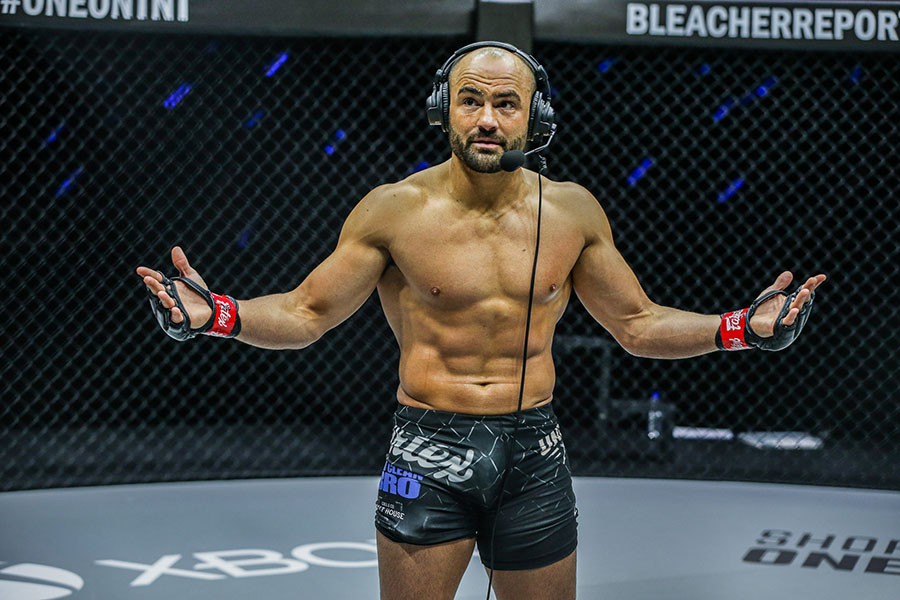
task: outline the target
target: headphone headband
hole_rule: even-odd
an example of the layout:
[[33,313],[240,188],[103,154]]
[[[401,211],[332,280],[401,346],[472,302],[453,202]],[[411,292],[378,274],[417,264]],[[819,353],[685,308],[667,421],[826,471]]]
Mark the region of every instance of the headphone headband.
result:
[[485,47],[495,47],[503,49],[515,54],[524,60],[530,67],[535,79],[536,84],[535,91],[540,91],[546,98],[551,94],[547,75],[545,69],[530,55],[507,43],[492,41],[482,41],[467,45],[455,51],[436,72],[434,80],[434,85],[439,85],[445,82],[449,83],[449,76],[453,66],[466,54],[477,49]]

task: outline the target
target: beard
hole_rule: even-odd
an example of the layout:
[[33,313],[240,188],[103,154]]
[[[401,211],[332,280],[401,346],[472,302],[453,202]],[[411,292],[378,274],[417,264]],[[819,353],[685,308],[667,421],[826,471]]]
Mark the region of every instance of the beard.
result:
[[502,138],[485,135],[478,133],[470,135],[465,141],[459,133],[451,129],[449,137],[452,152],[471,170],[481,173],[493,173],[501,171],[500,162],[503,153],[492,150],[480,149],[474,146],[474,139],[479,138],[485,138],[497,142],[503,151],[519,149],[524,151],[525,145],[525,135],[508,140]]

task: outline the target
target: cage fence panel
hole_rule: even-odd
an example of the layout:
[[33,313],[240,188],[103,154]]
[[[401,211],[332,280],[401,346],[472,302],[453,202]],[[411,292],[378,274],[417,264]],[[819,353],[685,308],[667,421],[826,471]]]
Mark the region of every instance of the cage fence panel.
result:
[[[466,39],[297,39],[0,31],[0,71],[4,288],[4,400],[0,405],[0,488],[13,489],[154,481],[335,474],[377,474],[387,446],[396,387],[399,351],[374,294],[350,320],[304,351],[272,351],[206,337],[180,345],[158,330],[134,267],[144,263],[174,274],[168,250],[178,243],[213,290],[243,299],[292,289],[333,249],[344,218],[367,191],[448,159],[445,136],[425,123],[424,104],[434,71]],[[896,150],[900,65],[887,55],[705,50],[538,43],[533,54],[548,70],[561,126],[548,154],[550,178],[576,180],[595,194],[610,219],[617,246],[656,303],[716,314],[745,306],[784,269],[798,277],[828,273],[803,336],[785,352],[718,353],[671,362],[629,356],[573,298],[557,328],[555,404],[576,474],[752,480],[900,488],[897,332],[898,229]]]

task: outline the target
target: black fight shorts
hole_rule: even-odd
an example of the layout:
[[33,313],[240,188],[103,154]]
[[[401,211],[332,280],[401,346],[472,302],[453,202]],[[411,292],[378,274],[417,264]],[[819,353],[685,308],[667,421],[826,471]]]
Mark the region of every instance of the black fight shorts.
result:
[[[490,568],[493,553],[493,567],[499,570],[533,569],[551,564],[571,554],[577,546],[577,512],[567,457],[556,417],[550,404],[515,414],[499,415],[470,415],[400,406],[395,413],[393,433],[380,482],[375,515],[375,528],[391,540],[408,544],[430,545],[465,538],[476,538],[482,563]],[[501,509],[496,511],[505,473],[506,479]]]

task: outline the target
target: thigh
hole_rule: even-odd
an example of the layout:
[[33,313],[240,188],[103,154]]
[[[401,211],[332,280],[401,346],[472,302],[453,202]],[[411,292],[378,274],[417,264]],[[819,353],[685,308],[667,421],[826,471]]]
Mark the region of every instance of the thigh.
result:
[[552,564],[540,568],[525,570],[494,570],[492,585],[498,600],[518,600],[526,598],[530,600],[574,600],[576,596],[576,552],[574,551],[568,556]]
[[377,531],[378,566],[381,600],[453,600],[463,574],[469,563],[475,544],[474,538],[466,538],[434,545],[417,545],[394,542]]

